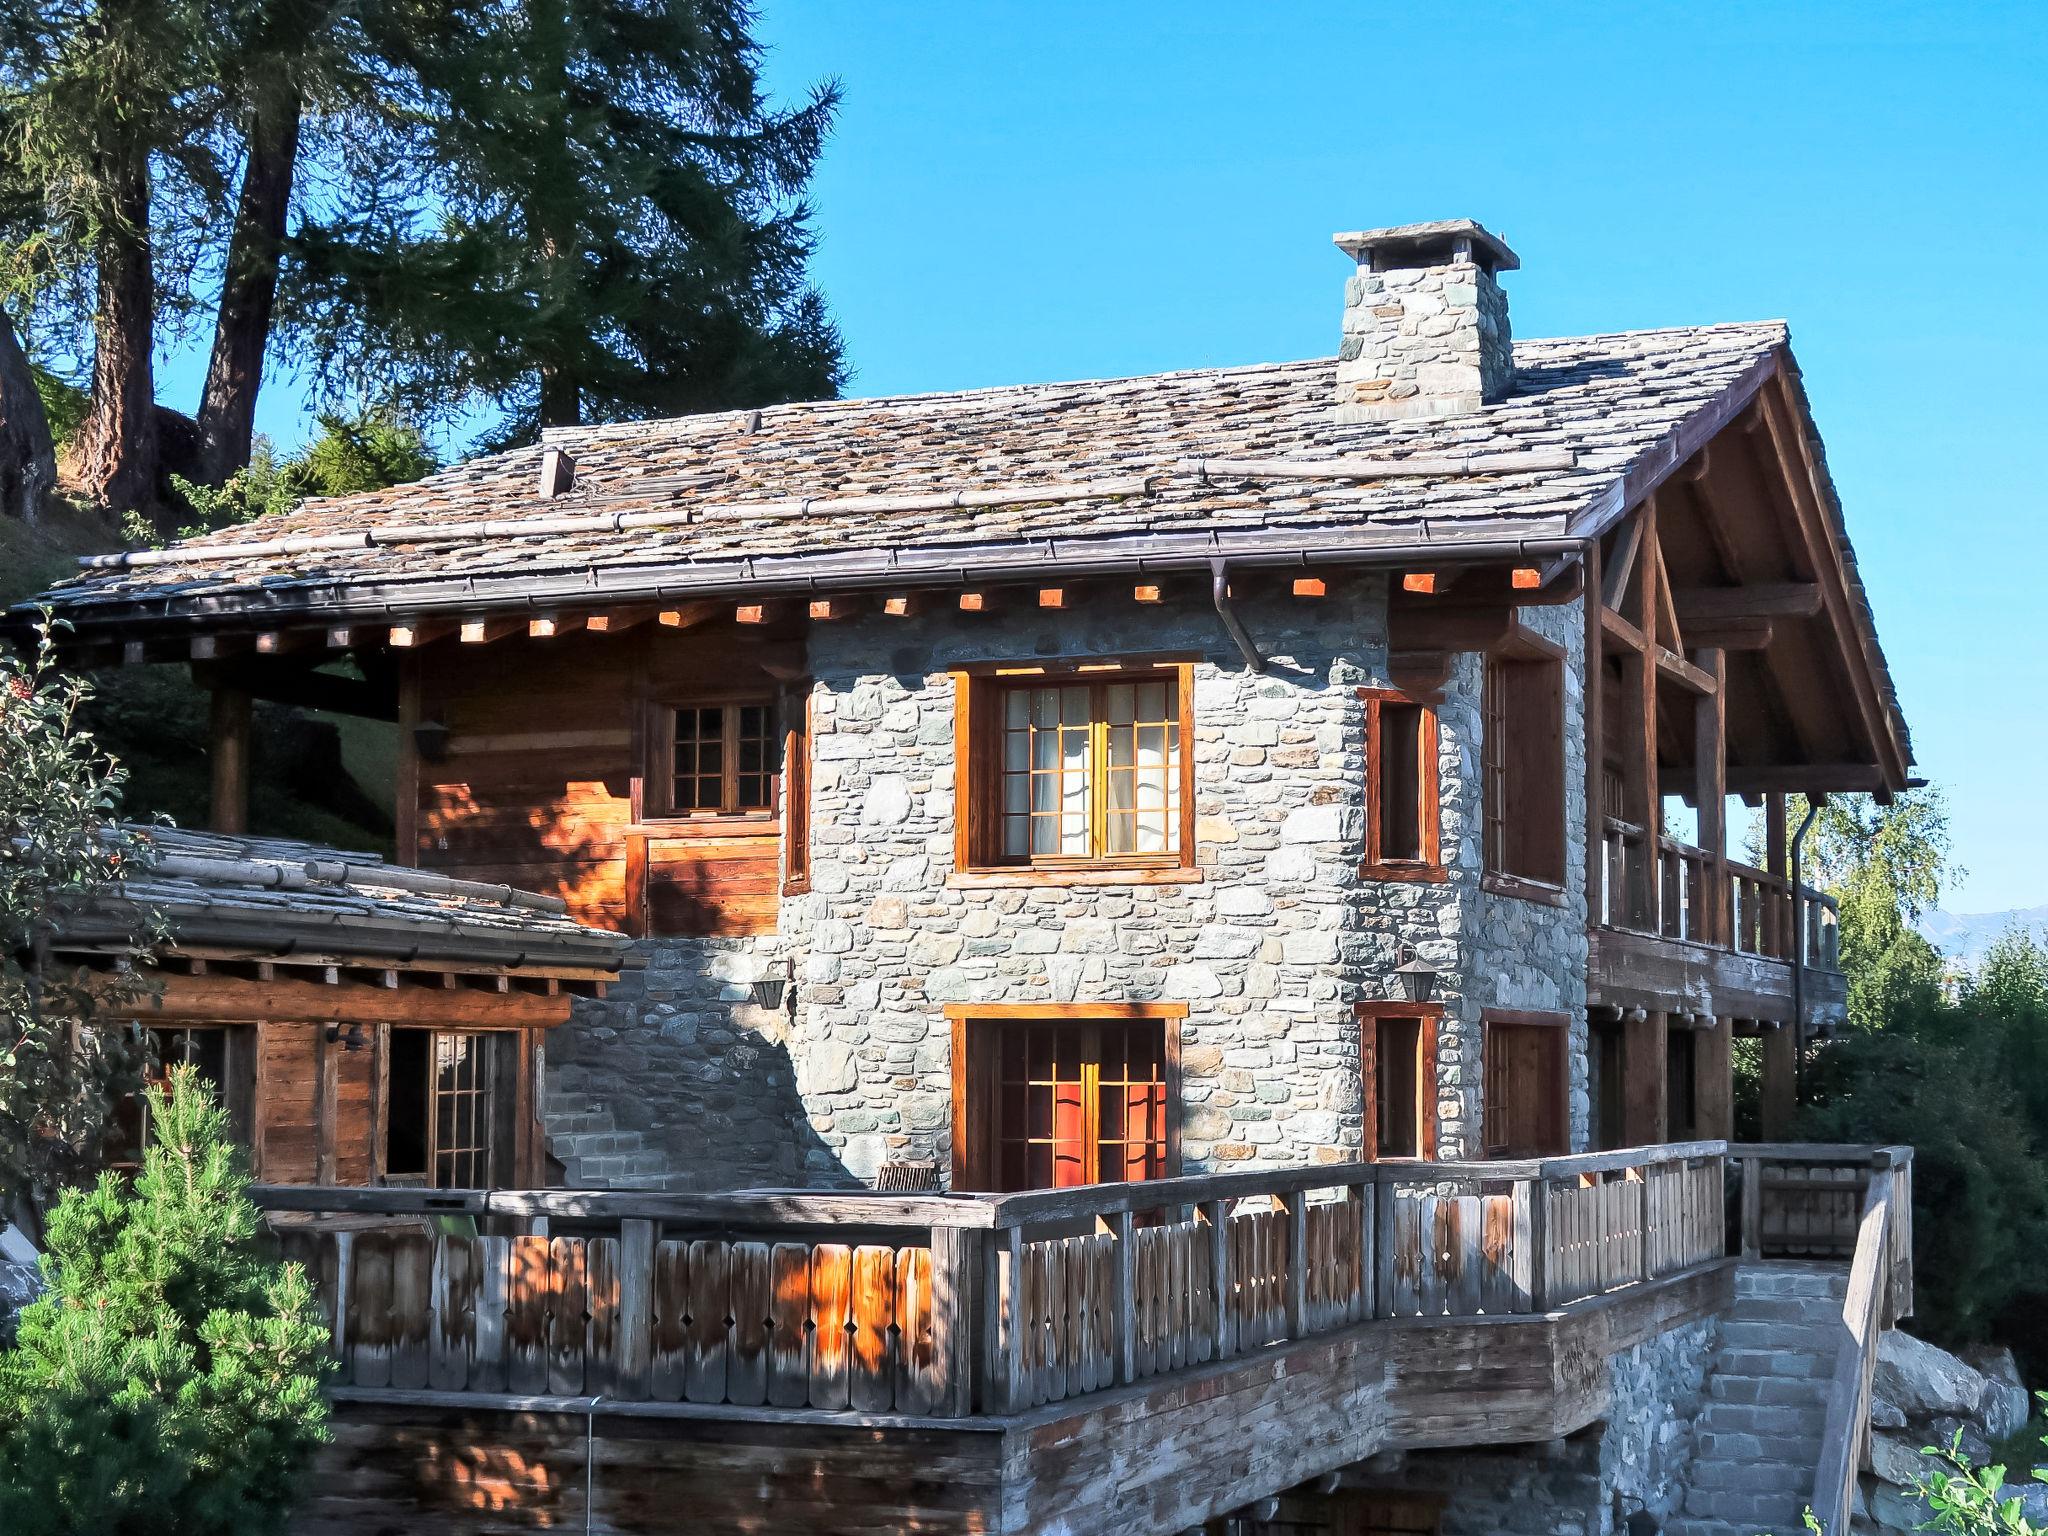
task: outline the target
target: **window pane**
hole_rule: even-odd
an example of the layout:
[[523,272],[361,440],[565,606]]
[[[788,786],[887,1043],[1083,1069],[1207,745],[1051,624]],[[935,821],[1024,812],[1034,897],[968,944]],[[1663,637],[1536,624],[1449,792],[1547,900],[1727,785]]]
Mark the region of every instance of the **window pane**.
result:
[[1379,705],[1378,761],[1375,765],[1375,807],[1378,817],[1378,846],[1381,859],[1414,862],[1423,858],[1421,805],[1424,792],[1420,759],[1423,711],[1418,705],[1388,700]]

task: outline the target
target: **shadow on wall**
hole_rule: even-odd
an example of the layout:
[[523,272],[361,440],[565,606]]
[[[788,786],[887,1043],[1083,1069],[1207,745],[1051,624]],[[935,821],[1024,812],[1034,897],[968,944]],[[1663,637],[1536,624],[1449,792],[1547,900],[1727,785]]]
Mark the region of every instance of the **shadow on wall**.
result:
[[575,1015],[549,1038],[544,1104],[549,1142],[571,1185],[713,1191],[755,1187],[848,1188],[870,1183],[882,1160],[906,1154],[887,1147],[887,1135],[854,1134],[849,1155],[827,1145],[805,1110],[790,1044],[791,1016],[752,1003],[749,986],[770,963],[762,947],[748,940],[673,939],[645,942],[646,968],[620,978],[605,999],[578,1002]]

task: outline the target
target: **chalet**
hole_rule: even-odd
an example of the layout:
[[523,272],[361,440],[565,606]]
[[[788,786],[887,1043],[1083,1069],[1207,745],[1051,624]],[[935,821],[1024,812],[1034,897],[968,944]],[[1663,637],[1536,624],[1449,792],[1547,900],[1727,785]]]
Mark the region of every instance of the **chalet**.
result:
[[[400,867],[561,903],[560,919],[631,936],[634,967],[545,1030],[544,1069],[522,1069],[560,1180],[539,1178],[541,1149],[486,1164],[335,1150],[310,1188],[264,1170],[336,1318],[342,1434],[307,1529],[696,1528],[756,1531],[1316,1532],[1790,1530],[1810,1502],[1831,1534],[1848,1529],[1876,1331],[1910,1309],[1909,1151],[1732,1142],[1734,1053],[1759,1053],[1764,1135],[1784,1137],[1807,1044],[1842,1012],[1831,903],[1804,885],[1785,797],[1906,788],[1912,755],[1784,325],[1737,324],[1513,342],[1503,278],[1518,258],[1480,225],[1455,221],[1337,236],[1349,267],[1335,359],[581,426],[390,491],[316,502],[251,528],[100,558],[48,595],[78,665],[186,664],[214,693],[215,830],[245,836],[249,701],[287,700],[395,722]],[[1730,796],[1760,809],[1754,862],[1731,858]]]

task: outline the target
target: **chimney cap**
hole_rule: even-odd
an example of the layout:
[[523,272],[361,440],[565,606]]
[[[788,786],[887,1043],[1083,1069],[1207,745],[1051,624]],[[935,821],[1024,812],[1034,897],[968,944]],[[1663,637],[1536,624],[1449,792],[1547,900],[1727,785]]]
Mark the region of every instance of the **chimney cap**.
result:
[[1335,234],[1332,241],[1354,260],[1375,270],[1439,265],[1458,260],[1470,260],[1490,272],[1519,269],[1519,258],[1505,242],[1472,219],[1454,219]]

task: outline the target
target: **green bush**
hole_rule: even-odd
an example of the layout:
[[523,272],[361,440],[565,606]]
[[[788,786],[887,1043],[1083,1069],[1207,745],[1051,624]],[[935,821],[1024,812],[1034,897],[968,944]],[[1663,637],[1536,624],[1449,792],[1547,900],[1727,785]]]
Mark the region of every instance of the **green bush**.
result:
[[262,1536],[284,1530],[300,1475],[327,1434],[322,1384],[328,1339],[303,1270],[274,1261],[246,1192],[247,1176],[228,1135],[227,1119],[193,1069],[181,1066],[149,1099],[151,1141],[132,1189],[111,1173],[59,1200],[48,1222],[48,1293],[21,1313],[18,1347],[0,1355],[0,1529],[12,1536],[62,1536],[145,1531],[170,1536]]

